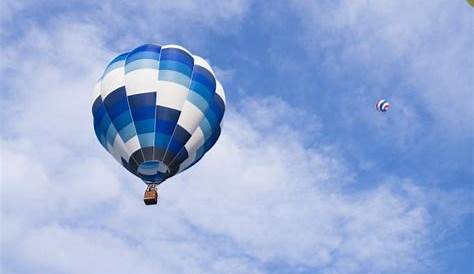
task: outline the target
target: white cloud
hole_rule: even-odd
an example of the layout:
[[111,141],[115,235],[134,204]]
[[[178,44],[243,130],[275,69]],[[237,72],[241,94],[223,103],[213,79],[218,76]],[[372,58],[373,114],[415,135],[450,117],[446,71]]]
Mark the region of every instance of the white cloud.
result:
[[[320,123],[316,117],[312,117],[276,98],[247,98],[228,109],[223,134],[217,145],[197,166],[161,185],[160,205],[146,208],[141,201],[144,185],[121,168],[100,147],[93,134],[90,113],[90,94],[94,82],[111,53],[106,46],[104,30],[90,22],[78,22],[62,17],[50,22],[47,29],[36,26],[26,31],[19,44],[13,44],[3,49],[7,57],[0,69],[16,77],[7,79],[8,94],[1,98],[5,123],[1,133],[1,179],[0,260],[3,271],[23,273],[88,273],[144,273],[263,273],[269,264],[284,264],[295,269],[314,268],[330,273],[365,273],[396,272],[413,272],[417,267],[432,268],[431,256],[426,251],[435,232],[446,225],[435,221],[441,218],[454,222],[462,219],[461,205],[453,202],[453,194],[440,191],[435,193],[396,178],[373,189],[347,192],[345,182],[357,182],[351,170],[337,155],[337,148],[308,146],[306,139],[308,134],[318,136]],[[303,118],[309,127],[304,130],[299,129]],[[234,14],[240,14],[240,8],[230,7]],[[438,210],[431,210],[436,201]],[[428,263],[419,267],[419,260]]]
[[[364,88],[365,93],[372,92],[375,100],[377,96],[392,98],[405,105],[422,113],[427,111],[442,132],[449,132],[453,135],[472,133],[471,121],[474,116],[472,104],[474,100],[473,93],[474,56],[471,51],[474,46],[474,38],[471,34],[472,28],[471,8],[463,1],[440,1],[427,2],[419,1],[341,1],[328,3],[301,1],[294,1],[294,5],[298,11],[306,27],[301,42],[310,52],[327,54],[322,62],[335,73],[350,73],[354,71],[363,71],[371,75],[370,81]],[[406,125],[396,124],[400,127],[408,128],[413,123],[418,123],[416,117],[405,116],[399,121],[410,121]],[[401,106],[394,104],[393,110]]]

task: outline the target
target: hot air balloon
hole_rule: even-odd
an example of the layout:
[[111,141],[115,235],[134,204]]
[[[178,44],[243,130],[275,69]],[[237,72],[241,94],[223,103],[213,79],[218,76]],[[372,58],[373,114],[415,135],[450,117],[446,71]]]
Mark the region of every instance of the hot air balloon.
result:
[[383,99],[382,99],[378,101],[377,101],[376,105],[376,109],[381,112],[386,112],[390,107],[390,105],[387,100]]
[[129,52],[119,55],[110,62],[95,87],[95,95],[92,107],[95,134],[103,147],[127,170],[145,182],[147,186],[144,197],[145,204],[157,204],[157,186],[169,178],[189,168],[201,159],[214,145],[220,136],[222,121],[225,110],[225,95],[222,85],[218,82],[210,65],[202,58],[177,45],[163,45],[145,44]]

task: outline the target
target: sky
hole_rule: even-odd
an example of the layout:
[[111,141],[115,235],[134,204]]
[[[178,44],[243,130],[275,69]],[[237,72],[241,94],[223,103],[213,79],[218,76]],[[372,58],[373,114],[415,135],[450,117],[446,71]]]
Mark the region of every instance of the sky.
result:
[[[0,43],[3,55],[0,65],[0,145],[0,273],[34,273],[320,273],[339,274],[374,273],[474,273],[474,121],[474,10],[463,0],[401,1],[255,1],[251,0],[109,1],[4,1],[0,3]],[[144,183],[118,165],[97,142],[93,129],[91,109],[94,84],[111,58],[145,43],[178,44],[209,61],[226,93],[227,106],[221,138],[197,165],[161,184],[158,206],[143,206]],[[391,103],[391,109],[384,114],[375,111],[375,102],[383,97]]]

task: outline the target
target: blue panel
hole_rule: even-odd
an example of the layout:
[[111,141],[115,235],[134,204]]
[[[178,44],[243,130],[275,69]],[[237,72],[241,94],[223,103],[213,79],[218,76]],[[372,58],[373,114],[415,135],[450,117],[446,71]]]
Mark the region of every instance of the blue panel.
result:
[[200,66],[195,66],[193,72],[193,81],[196,81],[207,87],[213,93],[214,93],[216,88],[216,84],[214,76],[206,69]]
[[109,64],[108,66],[109,66],[115,63],[124,61],[128,55],[129,53],[127,52],[125,53],[123,53],[114,58]]
[[[155,124],[156,100],[156,92],[149,92],[140,94],[132,95],[128,97],[130,108],[133,118],[137,134],[139,136],[139,142],[142,147],[153,146],[154,142],[154,134],[156,126]],[[151,142],[149,139],[151,135],[142,135],[145,133],[152,133]],[[145,137],[140,137],[141,136],[147,136]]]
[[204,145],[203,145],[205,153],[211,149],[217,141],[220,136],[221,130],[220,125],[213,133],[211,137],[207,140],[206,141]]
[[161,47],[160,46],[150,45],[144,45],[135,49],[131,52],[129,54],[126,59],[126,65],[127,65],[132,62],[141,59],[152,59],[159,60],[160,58]]
[[161,46],[153,44],[144,44],[134,49],[131,53],[132,53],[143,51],[150,51],[158,53],[160,53],[161,49]]
[[131,108],[131,111],[133,116],[133,120],[136,121],[150,119],[155,119],[156,104],[152,106],[136,108]]
[[214,112],[210,111],[208,111],[206,115],[207,122],[209,123],[212,129],[213,129],[217,126],[218,126],[220,121],[218,121],[216,116]]
[[214,104],[211,105],[215,106],[212,108],[217,110],[215,112],[219,114],[219,115],[217,116],[222,117],[224,112],[225,112],[225,105],[221,97],[216,93],[214,97]]
[[110,118],[109,119],[108,115],[104,115],[102,121],[101,120],[99,125],[98,123],[98,129],[99,129],[101,134],[105,136],[106,133],[111,123]]
[[102,76],[102,78],[111,71],[115,69],[123,66],[126,58],[128,54],[128,52],[126,53],[124,53],[118,56],[111,61],[105,70]]
[[195,92],[191,90],[190,90],[188,94],[187,100],[200,109],[202,113],[205,113],[208,108],[209,105],[208,102],[203,99],[200,95]]
[[179,125],[177,125],[173,133],[173,140],[174,140],[184,145],[190,138],[191,137],[191,133],[190,133],[184,129],[184,128]]
[[160,120],[171,121],[177,121],[179,117],[180,113],[180,111],[174,109],[161,106],[157,106],[156,113],[156,118]]
[[209,104],[211,103],[211,99],[213,96],[213,95],[209,89],[207,87],[200,83],[195,81],[193,81],[190,86],[189,88],[198,94]]
[[107,131],[106,138],[108,143],[113,146],[114,144],[115,139],[117,134],[117,132],[114,126],[111,124],[108,129]]
[[163,81],[167,81],[179,84],[187,88],[188,88],[191,80],[189,77],[179,72],[174,71],[170,70],[160,70],[159,75],[159,80]]
[[198,159],[202,158],[202,157],[204,154],[205,153],[204,148],[202,145],[196,152],[196,159]]
[[180,62],[175,61],[171,60],[161,60],[159,66],[160,71],[163,70],[169,70],[179,72],[189,77],[191,77],[192,72],[193,72],[192,68]]
[[102,118],[105,113],[105,108],[104,108],[101,96],[98,96],[94,102],[92,107],[92,111],[94,118],[98,120],[102,119]]
[[177,125],[173,133],[173,135],[168,145],[164,160],[165,163],[169,165],[171,164],[171,162],[184,147],[184,146],[187,141],[191,136],[191,134],[185,130],[185,129],[178,125]]
[[128,73],[135,70],[140,69],[154,69],[158,70],[158,62],[157,60],[147,59],[139,59],[127,64],[125,67],[125,73]]
[[130,115],[130,113],[128,110],[123,112],[113,120],[113,123],[117,130],[119,131],[124,127],[132,123],[132,119]]
[[200,127],[204,135],[205,139],[206,139],[210,137],[212,133],[212,129],[207,119],[203,119],[200,124]]
[[134,122],[137,133],[137,134],[141,134],[145,133],[154,132],[155,130],[155,120],[153,119],[148,119],[146,120],[139,120]]
[[184,144],[181,143],[176,141],[176,140],[171,139],[171,140],[168,145],[166,155],[172,155],[171,159],[170,160],[174,158],[178,153],[184,145]]
[[163,48],[161,52],[161,56],[160,60],[162,61],[169,60],[177,61],[182,63],[192,69],[194,65],[194,59],[186,52],[180,49],[176,48]]
[[166,148],[168,144],[170,139],[170,135],[165,134],[161,134],[157,133],[155,135],[155,146],[159,148],[166,149]]
[[129,124],[120,130],[119,131],[119,135],[120,135],[122,139],[125,143],[136,135],[135,128],[133,123],[131,123]]
[[125,111],[129,109],[126,93],[125,87],[120,87],[111,93],[105,98],[104,103],[104,104],[111,119],[113,120],[119,115]]
[[183,162],[189,157],[189,155],[186,149],[183,147],[179,152],[175,158],[173,162],[173,166],[178,166]]
[[[129,162],[132,169],[136,171],[139,165],[145,161],[144,157],[143,150],[144,149],[140,148],[135,151],[134,151],[130,157],[130,161]],[[140,176],[137,171],[137,176]]]
[[148,93],[144,93],[133,95],[128,96],[128,99],[130,107],[133,108],[148,106],[155,106],[156,104],[156,92],[146,92]]
[[171,136],[176,125],[176,122],[174,121],[156,120],[156,124],[155,127],[156,133],[166,134],[170,136]]
[[155,133],[153,132],[151,133],[139,134],[138,136],[141,146],[144,147],[154,146]]
[[107,149],[106,142],[106,140],[102,133],[100,131],[95,125],[94,127],[95,133],[97,138],[103,147]]
[[108,150],[107,146],[107,142],[106,138],[107,130],[110,126],[111,122],[109,117],[105,110],[105,108],[102,101],[101,96],[98,96],[94,102],[92,108],[93,115],[94,119],[94,129],[96,136],[103,147]]
[[215,91],[212,91],[206,86],[199,82],[193,80],[191,83],[190,88],[192,90],[202,96],[204,100],[205,100],[209,103],[210,103],[212,98],[213,98],[213,92]]

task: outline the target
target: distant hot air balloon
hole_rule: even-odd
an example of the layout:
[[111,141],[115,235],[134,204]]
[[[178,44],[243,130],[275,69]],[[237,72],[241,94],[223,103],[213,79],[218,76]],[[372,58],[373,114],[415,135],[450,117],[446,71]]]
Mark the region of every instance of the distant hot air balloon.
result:
[[202,58],[192,54],[184,48],[176,45],[160,45],[145,44],[129,52],[120,55],[113,59],[106,68],[95,89],[95,97],[92,108],[95,133],[101,144],[120,164],[147,184],[144,200],[146,204],[156,204],[157,197],[156,186],[174,175],[187,169],[200,160],[207,151],[215,144],[221,133],[221,124],[225,109],[225,95],[222,86],[216,79],[213,71],[208,63]]
[[376,105],[376,109],[381,112],[386,112],[390,107],[390,105],[387,100],[383,99],[382,99],[378,101],[377,101]]

